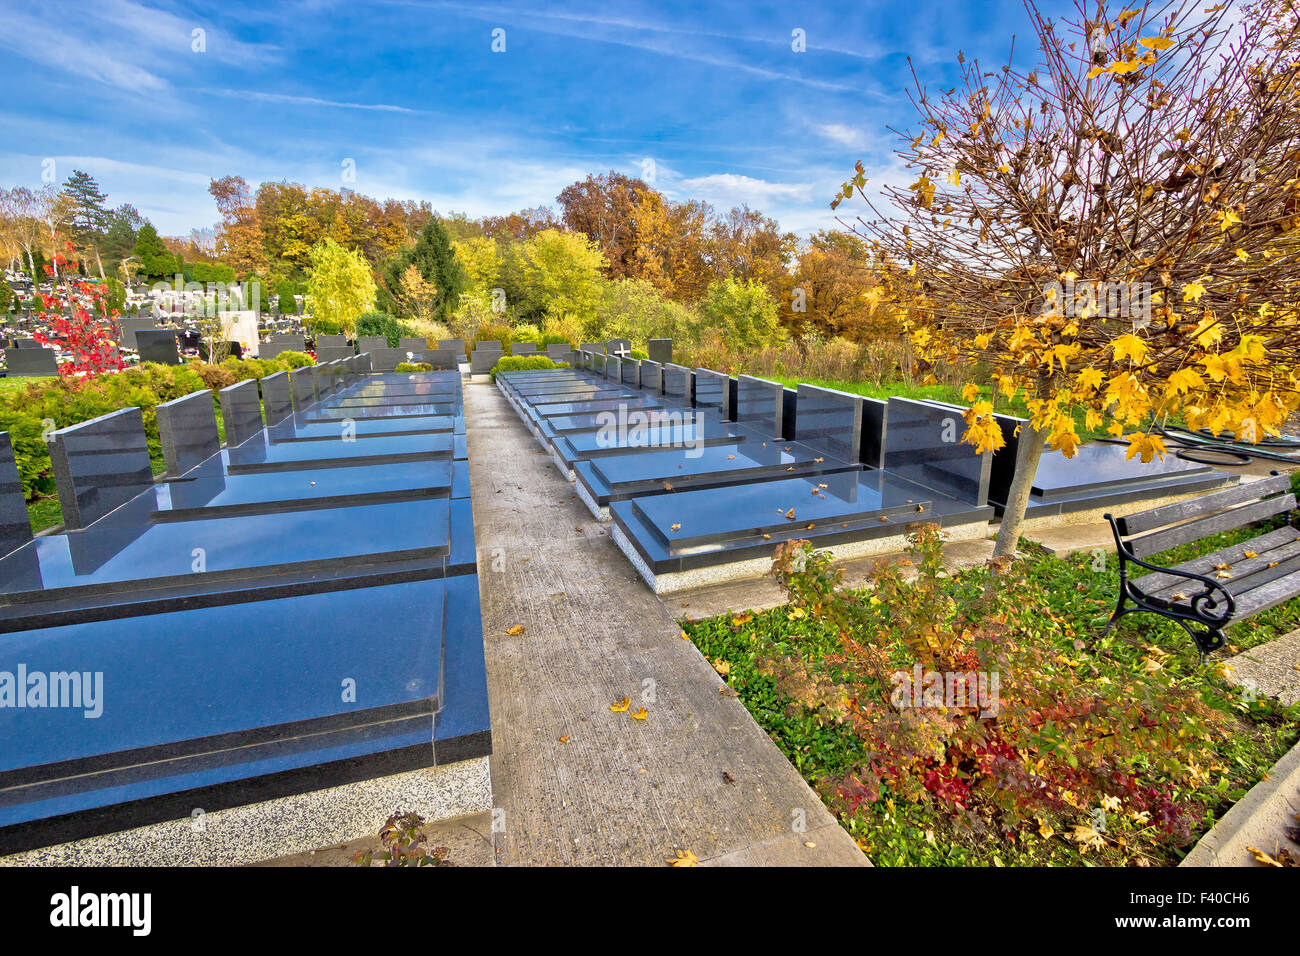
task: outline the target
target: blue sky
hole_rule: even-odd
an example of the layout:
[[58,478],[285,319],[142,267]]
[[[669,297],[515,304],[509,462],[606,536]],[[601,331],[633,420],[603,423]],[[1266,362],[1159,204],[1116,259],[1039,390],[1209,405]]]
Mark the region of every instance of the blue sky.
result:
[[[6,65],[0,185],[41,185],[42,162],[53,158],[59,180],[78,167],[97,177],[113,204],[132,202],[166,234],[182,234],[218,219],[206,187],[210,178],[237,173],[252,182],[287,179],[311,186],[350,187],[371,196],[429,200],[440,211],[485,215],[547,203],[569,182],[606,169],[645,176],[673,199],[702,198],[724,209],[747,201],[801,234],[835,223],[827,203],[860,158],[877,181],[901,179],[887,126],[910,126],[908,54],[928,84],[951,84],[958,49],[991,65],[1004,63],[1013,33],[1027,46],[1027,20],[1019,0],[873,2],[767,6],[657,2],[502,5],[411,0],[196,4],[102,0],[90,3],[0,1],[0,46]],[[505,30],[505,53],[492,52],[493,30]],[[795,29],[805,31],[806,52],[791,49]],[[344,181],[345,161],[354,162],[355,182]]]

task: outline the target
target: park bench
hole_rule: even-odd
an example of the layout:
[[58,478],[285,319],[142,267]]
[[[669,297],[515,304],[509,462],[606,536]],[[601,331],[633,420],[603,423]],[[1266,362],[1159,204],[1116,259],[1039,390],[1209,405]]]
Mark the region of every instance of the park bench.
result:
[[1119,562],[1120,596],[1103,636],[1126,614],[1145,610],[1175,620],[1190,634],[1204,657],[1225,644],[1223,629],[1300,595],[1300,530],[1288,524],[1241,543],[1166,568],[1145,560],[1170,548],[1202,540],[1214,534],[1244,527],[1295,509],[1297,496],[1290,492],[1290,477],[1273,472],[1270,477],[1120,518],[1105,514],[1114,534]]

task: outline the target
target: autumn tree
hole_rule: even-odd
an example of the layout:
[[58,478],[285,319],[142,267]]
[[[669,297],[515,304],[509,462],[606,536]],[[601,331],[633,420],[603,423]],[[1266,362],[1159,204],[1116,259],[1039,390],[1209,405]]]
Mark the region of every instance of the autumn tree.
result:
[[311,250],[307,286],[307,299],[313,315],[312,327],[318,331],[353,334],[358,316],[374,309],[376,287],[369,264],[359,252],[343,248],[332,239],[326,238]]
[[583,233],[600,248],[608,263],[608,273],[611,278],[624,278],[638,275],[638,221],[642,207],[652,190],[644,181],[611,171],[598,176],[592,175],[565,188],[557,197],[565,227],[571,231]]
[[95,258],[100,278],[106,278],[100,253],[100,240],[108,224],[109,213],[105,206],[107,195],[91,175],[81,170],[74,170],[62,187],[61,195],[66,205],[66,223],[70,238],[78,252],[84,257],[91,255]]
[[[916,177],[908,188],[887,187],[871,197],[861,163],[833,205],[858,194],[870,210],[846,225],[871,242],[884,284],[905,307],[912,341],[922,359],[941,360],[995,386],[995,400],[1023,396],[1031,415],[997,543],[997,557],[1013,555],[1039,458],[1047,447],[1072,457],[1079,442],[1075,415],[1128,441],[1128,456],[1148,461],[1165,452],[1158,426],[1167,416],[1180,416],[1187,425],[1254,441],[1276,433],[1299,401],[1296,234],[1300,221],[1300,154],[1296,134],[1296,57],[1284,47],[1260,41],[1267,27],[1259,16],[1246,17],[1233,40],[1224,9],[1196,2],[1118,10],[1102,3],[1059,25],[1028,4],[1039,52],[1037,66],[1024,71],[1011,62],[995,72],[963,59],[957,88],[931,95],[919,82],[912,96],[922,128],[902,135],[898,154]],[[983,451],[1003,444],[990,401],[977,401],[972,379],[964,440]]]

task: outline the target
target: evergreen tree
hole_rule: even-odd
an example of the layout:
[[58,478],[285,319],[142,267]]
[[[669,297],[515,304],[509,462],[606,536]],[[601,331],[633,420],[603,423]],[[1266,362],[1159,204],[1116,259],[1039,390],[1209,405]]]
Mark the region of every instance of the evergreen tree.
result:
[[468,275],[452,249],[450,234],[443,223],[436,218],[430,220],[421,230],[415,244],[398,252],[383,264],[380,304],[383,311],[402,314],[400,298],[403,288],[403,278],[409,266],[414,266],[424,281],[436,289],[433,308],[435,320],[445,323],[459,304],[460,297],[469,285]]
[[170,253],[158,235],[154,226],[147,221],[139,228],[134,249],[134,254],[140,262],[140,273],[146,280],[168,278],[178,271],[180,267],[175,256]]
[[85,259],[93,253],[101,279],[105,276],[98,245],[108,223],[108,212],[104,205],[107,196],[91,175],[80,170],[74,170],[63,186],[62,193],[66,197],[68,214],[67,226],[74,243]]

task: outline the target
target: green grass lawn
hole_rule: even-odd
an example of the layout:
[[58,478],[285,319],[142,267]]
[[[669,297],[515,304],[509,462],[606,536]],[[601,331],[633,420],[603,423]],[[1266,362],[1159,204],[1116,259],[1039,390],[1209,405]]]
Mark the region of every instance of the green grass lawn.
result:
[[[879,798],[850,812],[835,795],[836,784],[863,765],[864,743],[849,726],[784,694],[759,646],[822,663],[832,675],[841,649],[837,632],[820,621],[792,613],[788,604],[761,614],[731,613],[700,621],[682,620],[684,633],[716,667],[755,719],[837,815],[842,825],[877,865],[1092,865],[1132,861],[1122,853],[1085,855],[1061,833],[1029,826],[1006,836],[993,827],[972,833],[966,815],[949,811],[938,798],[927,804],[896,799],[882,786]],[[1209,707],[1225,715],[1234,732],[1218,747],[1210,787],[1178,795],[1198,821],[1189,844],[1163,845],[1140,858],[1147,865],[1172,865],[1300,739],[1300,705],[1288,708],[1264,697],[1251,701],[1225,680],[1219,662],[1202,665],[1193,644],[1178,625],[1150,614],[1131,614],[1103,641],[1098,640],[1117,596],[1116,561],[1110,555],[1103,570],[1095,570],[1090,554],[1058,559],[1036,546],[1025,543],[1027,576],[1047,595],[1043,619],[1071,622],[1074,633],[1061,635],[1052,650],[1091,668],[1092,677],[1139,673],[1154,657],[1169,677],[1188,687]],[[1300,627],[1299,598],[1228,630],[1229,653],[1254,647]],[[1253,537],[1261,530],[1241,529],[1158,556],[1154,562],[1167,565]],[[952,595],[983,588],[989,571],[977,567],[946,578],[943,589]]]

